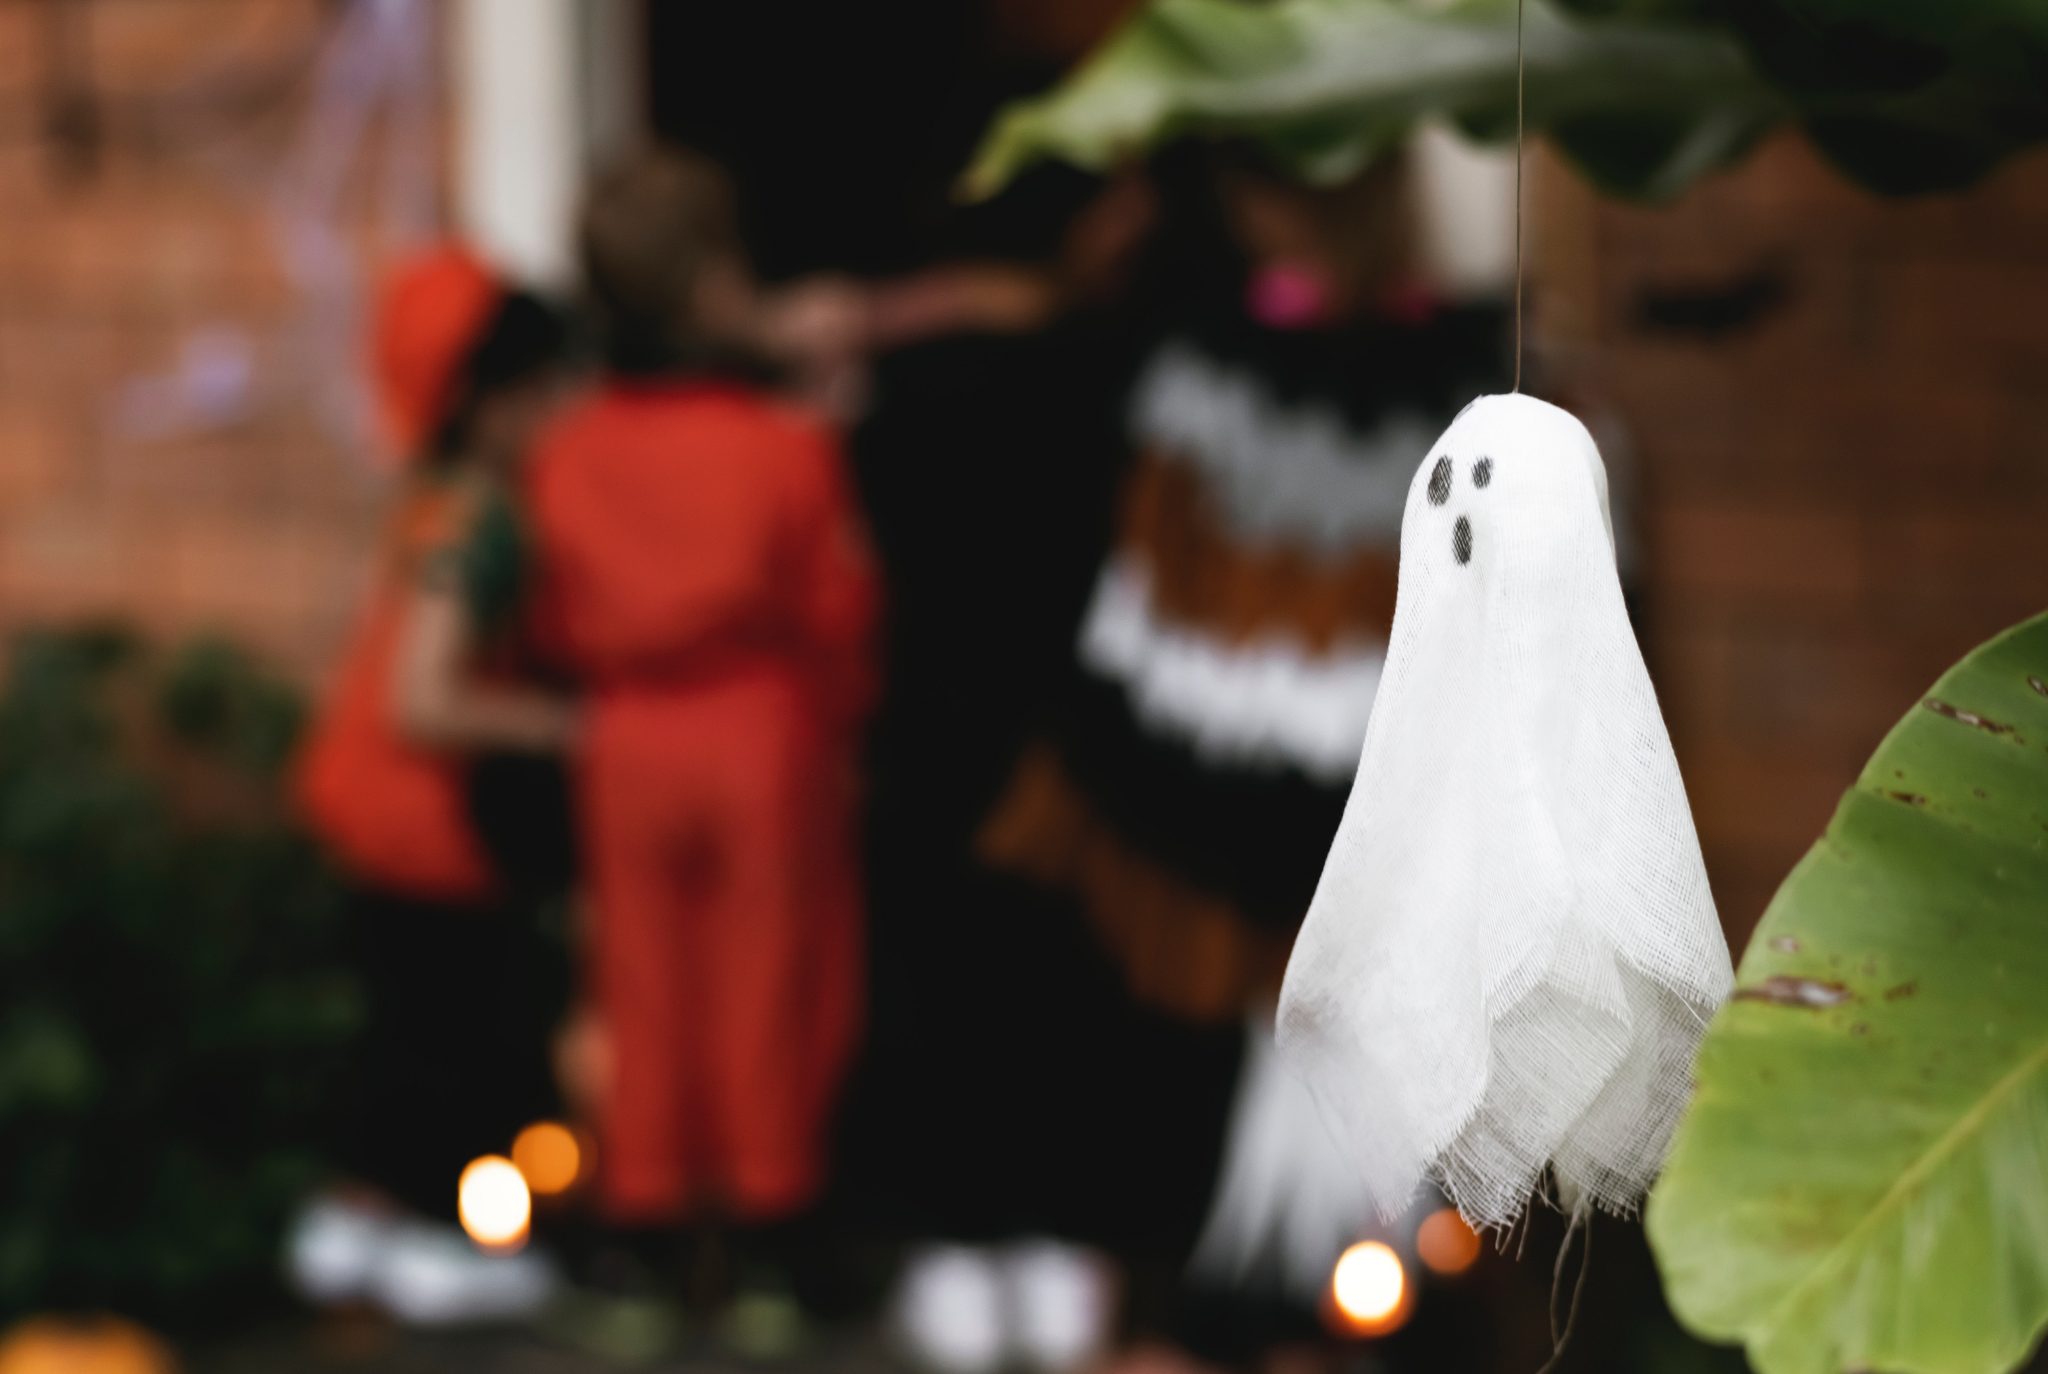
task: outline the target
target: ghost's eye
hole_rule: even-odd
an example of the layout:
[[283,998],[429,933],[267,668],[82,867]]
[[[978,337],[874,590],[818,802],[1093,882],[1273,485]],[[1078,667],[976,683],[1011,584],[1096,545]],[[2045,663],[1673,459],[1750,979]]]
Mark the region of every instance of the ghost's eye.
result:
[[1447,501],[1450,493],[1453,473],[1452,465],[1449,457],[1439,457],[1433,468],[1428,485],[1428,500],[1432,505],[1441,506]]
[[1471,558],[1473,543],[1472,529],[1469,520],[1461,515],[1455,522],[1452,534],[1452,546],[1455,559],[1461,565],[1467,564]]
[[1489,485],[1493,469],[1493,460],[1489,457],[1482,457],[1477,460],[1472,469],[1471,478],[1473,485],[1477,488],[1484,488]]

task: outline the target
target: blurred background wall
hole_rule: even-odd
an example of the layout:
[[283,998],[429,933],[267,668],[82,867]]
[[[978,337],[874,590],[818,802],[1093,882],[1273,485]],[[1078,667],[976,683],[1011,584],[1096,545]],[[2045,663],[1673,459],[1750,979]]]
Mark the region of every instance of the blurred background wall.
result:
[[[355,418],[335,413],[334,396],[290,379],[288,356],[310,348],[318,309],[288,260],[288,164],[309,99],[307,77],[328,34],[326,7],[307,0],[210,0],[204,5],[117,0],[88,7],[0,4],[0,86],[7,94],[6,134],[0,148],[0,552],[0,618],[6,625],[87,615],[118,614],[157,634],[202,627],[223,629],[309,676],[324,664],[354,609],[372,546],[381,485],[346,441]],[[361,230],[368,170],[359,168],[335,187],[345,231]]]
[[[464,92],[464,42],[509,41],[495,24],[579,33],[557,102],[586,123],[559,157],[585,158],[641,120],[683,135],[749,90],[794,118],[725,119],[775,268],[889,267],[908,233],[944,211],[943,187],[993,102],[1042,79],[1101,30],[1118,6],[906,5],[884,24],[826,5],[661,6],[566,25],[558,0],[425,7],[429,28],[393,30],[396,58],[337,70],[337,6],[316,0],[0,0],[0,626],[115,613],[157,633],[216,627],[309,680],[325,665],[351,615],[387,479],[363,453],[349,303],[380,244],[449,212],[489,216],[482,159],[520,147],[515,130],[486,124],[481,140],[449,112],[488,108],[492,94]],[[1609,417],[1631,438],[1644,632],[1733,940],[1740,941],[1880,734],[1966,648],[2048,601],[2048,413],[2037,402],[2048,346],[2048,158],[2023,160],[1966,197],[1882,203],[1848,187],[1793,139],[1656,210],[1603,202],[1539,154],[1531,163],[1533,341],[1574,396]],[[308,140],[311,102],[341,99],[346,146]],[[772,71],[723,62],[740,43],[780,54]],[[515,243],[505,255],[544,269],[557,248]],[[489,40],[462,37],[488,11]]]
[[2048,604],[2048,419],[2039,382],[2048,363],[2048,157],[2022,159],[1969,195],[1883,202],[1848,185],[1790,135],[1666,208],[1636,208],[1601,200],[1548,160],[1536,163],[1535,297],[1540,345],[1626,427],[1636,454],[1642,635],[1690,792],[1725,925],[1738,951],[1776,886],[1817,834],[1882,734],[1949,664],[1974,645]]

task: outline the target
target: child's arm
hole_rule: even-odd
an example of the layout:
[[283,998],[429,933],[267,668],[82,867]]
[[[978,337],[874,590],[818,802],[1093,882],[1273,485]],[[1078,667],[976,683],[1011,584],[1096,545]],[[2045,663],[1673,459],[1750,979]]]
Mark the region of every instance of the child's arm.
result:
[[438,749],[545,753],[566,750],[573,736],[576,716],[572,703],[564,696],[523,685],[479,683],[467,674],[475,639],[468,609],[458,590],[422,586],[411,597],[396,665],[397,717],[402,733],[419,745]]
[[443,549],[417,576],[406,608],[394,670],[395,715],[402,733],[421,746],[449,750],[545,753],[565,751],[573,736],[577,716],[572,701],[564,695],[517,683],[494,683],[480,680],[473,672],[480,638],[474,612],[459,572],[459,549]]

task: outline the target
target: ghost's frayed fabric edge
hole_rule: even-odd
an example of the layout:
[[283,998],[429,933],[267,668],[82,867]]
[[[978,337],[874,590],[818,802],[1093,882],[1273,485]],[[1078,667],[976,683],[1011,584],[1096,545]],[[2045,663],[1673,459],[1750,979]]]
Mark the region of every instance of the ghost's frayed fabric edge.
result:
[[1509,1228],[1549,1178],[1548,1199],[1579,1218],[1592,1208],[1632,1214],[1657,1172],[1688,1091],[1690,1066],[1706,1021],[1730,990],[1732,973],[1675,758],[1624,605],[1614,559],[1604,468],[1591,435],[1567,412],[1520,394],[1482,397],[1466,408],[1420,464],[1404,511],[1396,611],[1386,667],[1346,809],[1288,968],[1277,1023],[1283,1054],[1310,1087],[1385,1219],[1399,1217],[1426,1176],[1435,1180],[1474,1227]]

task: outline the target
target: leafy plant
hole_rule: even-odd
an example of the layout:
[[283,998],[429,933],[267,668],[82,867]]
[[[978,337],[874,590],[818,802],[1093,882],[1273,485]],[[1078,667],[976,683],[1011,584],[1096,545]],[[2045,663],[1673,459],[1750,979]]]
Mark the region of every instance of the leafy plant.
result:
[[1847,174],[1876,191],[1898,194],[1957,188],[1976,181],[2010,154],[2048,139],[2048,6],[2030,0],[1719,0],[1719,11],[1766,78],[1793,97],[1806,132]]
[[1762,1374],[1831,1374],[1858,1369],[1983,1374],[2014,1368],[2048,1323],[2048,615],[1992,639],[1947,673],[1884,740],[1819,841],[1781,887],[1740,965],[1736,995],[1712,1026],[1697,1065],[1697,1093],[1648,1210],[1648,1229],[1674,1310],[1698,1335],[1743,1343]]
[[164,659],[118,631],[27,634],[13,643],[0,709],[0,1316],[53,1308],[110,1309],[183,1325],[241,1307],[270,1283],[282,1210],[316,1174],[327,1092],[355,1013],[351,992],[333,957],[335,895],[306,844],[285,823],[278,776],[298,719],[297,698],[229,646],[202,642]]
[[[983,144],[969,175],[970,187],[989,192],[1037,158],[1057,157],[1097,170],[1181,134],[1251,137],[1309,179],[1331,180],[1355,171],[1424,117],[1449,118],[1479,137],[1502,138],[1513,134],[1517,64],[1513,0],[1465,0],[1427,8],[1402,0],[1284,0],[1265,6],[1234,0],[1153,0],[1052,94],[1005,109]],[[1675,189],[1738,151],[1785,112],[1725,35],[1697,26],[1622,17],[1596,24],[1571,22],[1546,0],[1526,0],[1527,118],[1620,187],[1652,193]]]
[[[1526,115],[1531,134],[1544,134],[1610,192],[1665,197],[1745,152],[1767,128],[1794,119],[1848,172],[1874,189],[1899,193],[1954,187],[1973,181],[2012,151],[2048,137],[2048,7],[2025,0],[1729,0],[1711,6],[1687,0],[1525,0]],[[989,194],[1031,162],[1052,157],[1099,170],[1182,134],[1251,138],[1306,179],[1331,180],[1350,174],[1422,119],[1448,120],[1483,140],[1511,137],[1518,68],[1515,0],[1274,0],[1152,0],[1055,91],[1005,109],[987,136],[967,177],[970,190]]]

